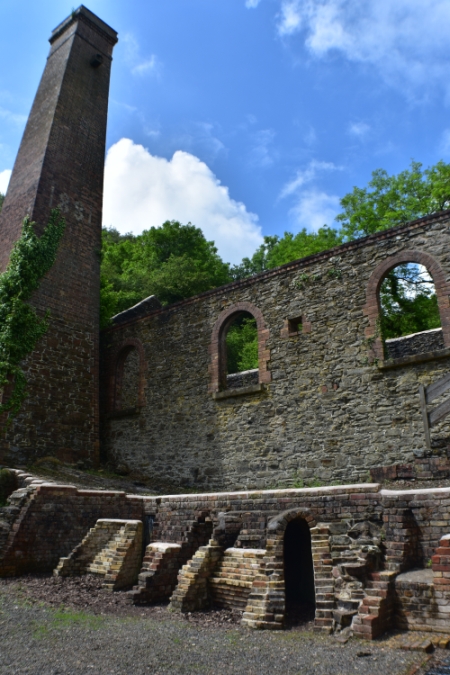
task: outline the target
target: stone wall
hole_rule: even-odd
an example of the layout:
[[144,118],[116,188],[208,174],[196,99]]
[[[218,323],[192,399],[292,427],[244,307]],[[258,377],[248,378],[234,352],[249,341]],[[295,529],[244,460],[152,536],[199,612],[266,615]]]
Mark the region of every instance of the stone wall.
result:
[[[104,373],[104,454],[113,462],[125,464],[137,474],[154,475],[170,483],[202,488],[237,489],[288,487],[315,481],[352,481],[365,479],[372,467],[407,463],[427,455],[418,390],[420,384],[428,385],[447,372],[450,364],[449,301],[450,262],[446,253],[450,245],[449,214],[443,213],[363,239],[227,286],[137,318],[121,313],[121,323],[103,334]],[[404,260],[426,262],[435,278],[441,316],[444,349],[439,352],[410,356],[392,366],[379,355],[376,313],[377,274]],[[220,361],[223,357],[223,331],[219,321],[232,321],[233,313],[253,308],[258,322],[260,367],[258,385],[220,389]],[[112,404],[118,353],[130,340],[141,346],[143,405],[127,414],[115,414]],[[444,455],[450,434],[448,418],[431,430],[435,456]],[[291,319],[301,317],[302,331],[293,331]]]
[[438,351],[443,350],[445,347],[441,328],[437,328],[401,337],[389,339],[385,341],[386,349],[386,357],[389,359],[395,359],[402,358],[414,355]]

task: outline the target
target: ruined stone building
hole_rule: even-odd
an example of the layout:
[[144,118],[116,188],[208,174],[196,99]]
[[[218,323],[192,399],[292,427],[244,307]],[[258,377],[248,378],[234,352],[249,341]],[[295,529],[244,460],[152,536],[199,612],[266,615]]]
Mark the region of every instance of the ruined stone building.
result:
[[[0,438],[0,464],[16,467],[51,454],[66,462],[89,461],[97,465],[100,455],[132,472],[195,488],[199,494],[148,497],[46,484],[14,469],[16,483],[6,508],[0,509],[0,576],[39,571],[63,575],[90,573],[104,575],[105,587],[114,590],[136,584],[132,596],[136,603],[169,599],[174,610],[191,611],[215,604],[241,610],[247,626],[281,628],[288,603],[299,599],[314,605],[316,626],[374,637],[392,626],[421,630],[450,631],[450,488],[398,491],[381,489],[379,478],[448,476],[450,324],[450,212],[439,213],[165,307],[152,297],[117,316],[99,340],[99,258],[105,137],[111,56],[117,33],[82,6],[52,32],[50,54],[24,134],[0,219],[1,265],[4,269],[27,212],[43,227],[52,207],[59,206],[68,222],[56,263],[32,300],[38,311],[51,310],[51,328],[25,364],[30,393],[21,412]],[[380,286],[387,272],[403,262],[424,265],[435,283],[442,328],[384,343],[379,332]],[[257,320],[258,369],[227,376],[225,338],[232,321],[244,314]],[[315,480],[330,487],[299,487]]]

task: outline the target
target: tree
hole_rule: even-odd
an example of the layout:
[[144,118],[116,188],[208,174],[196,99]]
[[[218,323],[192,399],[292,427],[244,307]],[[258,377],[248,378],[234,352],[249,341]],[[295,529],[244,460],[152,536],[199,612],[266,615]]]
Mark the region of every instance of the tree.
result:
[[430,168],[423,170],[421,163],[412,161],[410,169],[391,176],[383,169],[375,170],[366,188],[354,187],[352,192],[344,196],[340,201],[343,211],[336,217],[336,221],[342,224],[342,234],[347,241],[374,233],[449,208],[450,204],[450,165],[440,161]]
[[3,204],[5,197],[5,195],[4,194],[0,192],[0,212],[1,212]]
[[228,330],[226,337],[227,361],[227,373],[230,374],[258,368],[258,343],[257,326],[254,317],[243,314],[235,320]]
[[309,232],[304,228],[295,235],[289,232],[284,232],[284,237],[272,236],[264,236],[264,243],[257,250],[251,259],[245,257],[241,264],[231,268],[231,273],[234,279],[241,279],[293,261],[335,247],[342,243],[344,237],[336,230],[325,225],[316,232]]
[[218,254],[213,242],[208,242],[200,229],[191,224],[183,225],[176,221],[167,221],[159,228],[153,227],[137,236],[131,234],[121,235],[115,229],[103,230],[101,277],[101,326],[106,326],[113,315],[128,308],[150,295],[156,295],[163,304],[169,304],[224,284],[231,280],[229,265],[224,263]]
[[380,290],[380,301],[382,310],[381,323],[381,331],[384,338],[391,338],[440,327],[441,323],[434,285],[430,276],[424,267],[419,265],[410,263],[398,266],[389,272],[383,281]]

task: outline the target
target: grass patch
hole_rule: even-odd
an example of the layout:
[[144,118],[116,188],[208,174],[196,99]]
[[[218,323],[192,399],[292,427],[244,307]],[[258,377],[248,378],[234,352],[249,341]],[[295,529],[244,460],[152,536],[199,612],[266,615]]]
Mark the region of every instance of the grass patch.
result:
[[82,611],[78,612],[62,609],[52,610],[49,620],[44,623],[35,622],[33,636],[37,640],[50,637],[52,633],[64,630],[68,628],[76,627],[80,627],[89,631],[101,629],[105,621],[104,617],[86,613]]

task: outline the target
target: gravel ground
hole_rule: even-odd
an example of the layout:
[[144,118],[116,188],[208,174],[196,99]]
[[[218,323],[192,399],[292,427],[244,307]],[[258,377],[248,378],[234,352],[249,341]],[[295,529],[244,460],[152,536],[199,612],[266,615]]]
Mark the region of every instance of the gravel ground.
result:
[[[97,580],[90,578],[78,584],[72,580],[53,582],[50,577],[30,577],[0,581],[0,675],[126,675],[195,675],[352,675],[410,675],[424,660],[423,654],[389,648],[384,641],[368,642],[352,639],[345,644],[339,643],[334,637],[311,632],[309,623],[282,632],[251,631],[240,626],[232,613],[223,611],[199,612],[186,617],[169,613],[165,606],[131,608],[125,593],[107,594],[99,590]],[[49,606],[48,599],[60,607]]]

